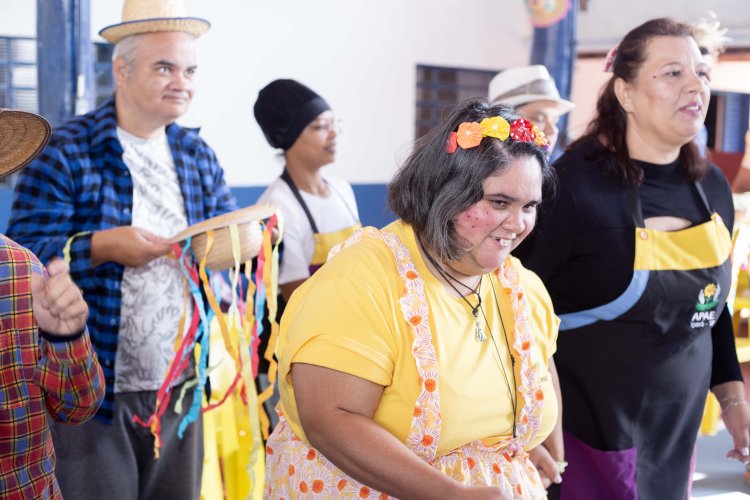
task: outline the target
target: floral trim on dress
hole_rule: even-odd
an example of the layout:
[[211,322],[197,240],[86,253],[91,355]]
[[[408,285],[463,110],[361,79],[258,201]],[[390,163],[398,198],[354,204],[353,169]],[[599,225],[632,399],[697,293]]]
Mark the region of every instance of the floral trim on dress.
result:
[[525,446],[541,428],[541,415],[544,402],[544,395],[538,375],[539,368],[538,363],[533,363],[531,354],[534,350],[535,344],[529,323],[528,307],[524,297],[524,293],[519,278],[518,270],[514,265],[513,260],[509,255],[501,268],[494,271],[510,299],[515,321],[514,330],[513,349],[521,362],[516,375],[519,381],[518,392],[520,412],[517,417],[517,434],[516,443],[521,447]]
[[[433,344],[424,284],[407,248],[393,233],[369,227],[359,230],[347,240],[331,250],[329,260],[342,250],[366,238],[381,239],[394,254],[398,272],[406,286],[399,300],[403,316],[413,332],[412,352],[414,356],[421,390],[415,403],[409,434],[404,444],[420,458],[458,481],[468,485],[496,485],[515,498],[534,499],[547,497],[537,471],[522,448],[540,429],[544,396],[536,377],[538,366],[531,363],[534,341],[529,328],[527,307],[517,271],[510,256],[495,273],[513,305],[515,322],[513,348],[519,362],[517,377],[520,381],[517,395],[520,408],[517,423],[517,438],[505,440],[492,446],[486,446],[479,440],[436,458],[441,429],[437,360]],[[371,489],[348,476],[317,451],[295,436],[278,405],[280,421],[268,441],[266,498],[360,498],[385,499],[387,495]]]

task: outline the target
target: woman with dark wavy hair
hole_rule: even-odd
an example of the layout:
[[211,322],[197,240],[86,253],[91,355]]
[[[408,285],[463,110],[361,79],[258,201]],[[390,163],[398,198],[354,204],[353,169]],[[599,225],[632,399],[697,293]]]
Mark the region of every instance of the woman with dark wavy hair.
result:
[[554,166],[560,182],[555,200],[545,205],[537,235],[517,253],[526,266],[538,273],[547,287],[561,321],[556,362],[562,388],[566,459],[570,462],[561,489],[563,498],[654,499],[684,499],[688,495],[695,441],[709,388],[721,402],[723,419],[735,442],[728,456],[748,462],[750,415],[734,346],[731,317],[725,304],[730,287],[731,230],[734,215],[729,185],[721,172],[707,161],[694,141],[705,119],[709,100],[709,70],[687,25],[664,18],[647,21],[627,34],[608,62],[613,74],[598,99],[596,116],[584,136],[573,144]]
[[445,121],[419,141],[390,186],[389,202],[400,219],[380,230],[365,228],[339,247],[325,265],[293,294],[283,317],[277,350],[281,399],[280,422],[268,440],[266,497],[290,499],[316,493],[321,498],[543,498],[549,481],[560,481],[557,458],[562,458],[561,437],[548,439],[557,422],[558,407],[550,359],[555,347],[557,321],[542,283],[508,254],[533,230],[544,181],[549,175],[543,134],[507,106],[490,106],[483,98],[463,101]]

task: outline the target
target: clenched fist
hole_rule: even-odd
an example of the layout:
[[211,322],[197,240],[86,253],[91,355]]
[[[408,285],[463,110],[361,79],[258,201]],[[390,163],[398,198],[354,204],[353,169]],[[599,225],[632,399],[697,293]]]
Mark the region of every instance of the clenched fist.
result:
[[31,277],[32,306],[34,316],[40,329],[52,334],[61,335],[71,335],[79,332],[84,329],[88,315],[88,307],[79,288],[74,284],[70,277],[68,264],[56,257],[47,264],[49,278],[46,282],[42,276],[34,273]]

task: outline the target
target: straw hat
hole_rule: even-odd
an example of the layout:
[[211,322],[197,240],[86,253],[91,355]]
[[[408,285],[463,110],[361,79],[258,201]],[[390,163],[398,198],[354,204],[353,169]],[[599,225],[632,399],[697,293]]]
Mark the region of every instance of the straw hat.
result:
[[41,153],[48,141],[51,133],[51,128],[47,120],[40,116],[32,113],[0,108],[0,178],[20,169],[29,163]]
[[125,0],[123,7],[122,22],[102,29],[98,34],[114,45],[124,38],[133,35],[153,32],[176,31],[189,33],[197,38],[204,34],[210,27],[210,23],[204,19],[186,16],[186,8],[183,0]]
[[276,212],[276,208],[269,204],[259,204],[232,211],[190,226],[170,239],[168,243],[176,243],[191,237],[191,250],[199,263],[204,257],[207,238],[207,231],[212,230],[214,234],[214,240],[211,248],[206,258],[206,266],[213,270],[225,270],[233,267],[235,262],[232,249],[232,241],[229,227],[236,224],[238,228],[240,247],[240,263],[251,259],[257,255],[261,247],[262,241],[262,228],[260,222],[271,217]]
[[555,102],[557,110],[562,114],[570,111],[576,106],[571,102],[561,98],[554,81],[547,70],[543,65],[526,66],[510,68],[503,71],[494,77],[489,84],[489,99],[494,104],[502,104],[517,106],[543,100]]

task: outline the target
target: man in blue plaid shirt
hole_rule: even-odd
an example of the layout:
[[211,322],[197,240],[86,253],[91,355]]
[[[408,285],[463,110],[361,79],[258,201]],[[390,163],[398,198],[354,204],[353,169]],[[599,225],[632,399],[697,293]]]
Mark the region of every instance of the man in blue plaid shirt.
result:
[[151,432],[131,421],[135,414],[145,419],[153,412],[156,393],[174,353],[174,344],[183,311],[191,312],[185,307],[181,274],[177,262],[167,256],[171,246],[165,241],[187,226],[237,208],[213,151],[194,131],[173,123],[188,110],[194,90],[193,76],[196,70],[195,40],[210,27],[206,20],[181,17],[181,12],[166,20],[160,2],[126,2],[123,16],[134,15],[129,3],[154,12],[137,12],[137,18],[106,28],[99,33],[115,45],[112,66],[117,89],[113,98],[90,113],[75,118],[55,130],[49,144],[40,157],[21,174],[15,190],[8,235],[37,254],[42,261],[64,255],[70,259],[70,274],[83,292],[91,311],[88,327],[106,379],[106,397],[95,419],[78,427],[53,426],[53,438],[58,457],[57,473],[63,497],[76,499],[199,498],[203,455],[201,421],[189,427],[180,441],[176,435],[180,416],[171,410],[189,373],[177,381],[170,406],[162,418],[160,459],[155,460]]

